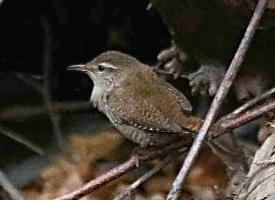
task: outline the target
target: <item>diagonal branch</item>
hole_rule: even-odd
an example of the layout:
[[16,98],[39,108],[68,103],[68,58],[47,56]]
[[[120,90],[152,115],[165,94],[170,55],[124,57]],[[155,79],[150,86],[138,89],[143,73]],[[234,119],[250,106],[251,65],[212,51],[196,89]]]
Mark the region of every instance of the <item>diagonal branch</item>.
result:
[[247,51],[248,50],[254,35],[266,8],[268,0],[259,0],[258,4],[251,19],[249,24],[237,51],[227,71],[223,80],[206,116],[206,118],[189,152],[179,173],[175,180],[171,189],[167,197],[167,200],[175,200],[179,199],[180,195],[181,189],[194,162],[197,157],[202,146],[206,138],[209,129],[211,125],[214,121],[223,102],[223,101],[227,95],[232,84],[242,64]]
[[[275,110],[275,101],[273,98],[273,100],[255,108],[249,110],[235,118],[231,119],[225,121],[220,123],[221,128],[227,131],[229,131],[239,127],[244,124],[261,117],[264,114],[270,111],[271,111]],[[224,133],[217,133],[219,134],[209,136],[211,139],[215,138],[219,136]]]
[[52,64],[52,45],[53,41],[51,29],[50,24],[48,20],[45,16],[42,15],[40,19],[44,34],[44,38],[43,61],[43,85],[41,86],[34,81],[26,75],[18,73],[16,75],[21,81],[37,90],[39,92],[42,97],[48,114],[51,122],[54,135],[57,142],[58,147],[62,150],[64,150],[66,145],[64,141],[60,124],[61,117],[60,117],[59,113],[52,111],[54,110],[53,106],[51,90],[51,86]]
[[[35,117],[39,115],[43,115],[48,114],[49,110],[44,106],[46,105],[38,105],[26,106],[22,105],[20,106],[16,106],[9,108],[5,109],[1,112],[0,113],[0,121],[5,120],[9,120],[26,119]],[[90,102],[84,101],[81,101],[77,102],[55,102],[52,104],[50,112],[57,113],[63,113],[80,111],[85,110],[83,111],[89,110],[89,111],[93,109]]]
[[0,172],[0,187],[3,188],[3,189],[7,194],[9,198],[9,199],[14,200],[24,200],[24,199],[20,191],[17,190],[8,179],[4,173],[3,173],[1,169]]
[[47,107],[50,118],[53,128],[53,132],[57,141],[57,145],[63,150],[66,146],[62,135],[62,131],[60,125],[60,115],[57,113],[52,112],[52,106],[51,83],[52,62],[52,35],[49,22],[48,21],[46,17],[42,16],[41,19],[42,26],[44,31],[45,39],[44,43],[43,64],[43,79],[44,83],[42,93],[43,99],[46,107]]
[[[96,189],[112,181],[130,171],[140,166],[146,162],[151,161],[157,158],[162,155],[166,155],[170,152],[173,152],[182,148],[182,147],[187,145],[191,141],[186,141],[186,137],[184,140],[162,147],[164,148],[159,148],[151,150],[149,150],[141,156],[134,155],[126,161],[118,166],[114,168],[100,176],[90,181],[80,188],[72,192],[55,199],[53,200],[76,200],[87,195]],[[184,147],[182,151],[186,151],[188,149]]]
[[106,173],[95,179],[89,182],[85,185],[77,190],[73,192],[58,198],[54,199],[55,200],[75,200],[79,199],[84,196],[88,195],[90,193],[95,189],[96,189],[105,184],[123,175],[133,169],[136,168],[136,159],[135,157],[131,157],[131,158],[118,166],[112,169]]
[[32,151],[40,155],[45,155],[45,152],[40,147],[29,140],[18,134],[13,131],[9,130],[5,128],[0,125],[0,134],[1,134],[13,140],[18,143],[23,145]]
[[241,113],[242,113],[253,106],[262,101],[265,100],[273,95],[274,95],[275,91],[275,87],[274,87],[270,89],[259,96],[256,97],[250,100],[232,112],[221,119],[223,122],[226,118],[227,119],[233,118],[237,116]]
[[161,160],[159,164],[155,166],[155,167],[143,175],[137,180],[120,193],[112,200],[121,200],[126,199],[126,198],[131,196],[139,186],[143,184],[143,183],[147,181],[160,171],[164,167],[173,160],[171,159],[175,157],[173,156],[168,156],[163,160]]

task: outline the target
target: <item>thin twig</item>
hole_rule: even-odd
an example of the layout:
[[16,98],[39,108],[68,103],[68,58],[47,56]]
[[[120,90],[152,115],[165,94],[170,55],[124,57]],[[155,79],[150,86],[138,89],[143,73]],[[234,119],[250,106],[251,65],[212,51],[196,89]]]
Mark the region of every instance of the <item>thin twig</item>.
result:
[[[260,117],[268,112],[275,110],[275,100],[273,100],[271,101],[266,103],[255,108],[249,110],[232,119],[226,120],[220,124],[219,124],[221,128],[227,131],[230,131],[241,126],[242,125],[247,123]],[[211,137],[211,139],[215,138],[223,134],[224,133],[216,133],[218,134],[213,133],[210,137]]]
[[123,163],[97,178],[89,182],[82,187],[75,191],[71,193],[69,193],[61,197],[54,199],[55,200],[75,200],[79,199],[84,196],[88,194],[99,187],[123,175],[133,169],[136,168],[136,159],[135,157],[131,157],[130,159]]
[[15,72],[16,77],[28,86],[29,86],[35,89],[36,90],[42,95],[43,91],[42,85],[41,87],[38,83],[37,83],[30,77],[25,74],[17,72],[16,74]]
[[0,172],[0,187],[4,188],[3,189],[7,194],[11,200],[24,200],[23,196],[22,196],[21,192],[18,191],[12,184],[6,176],[2,171],[1,169]]
[[221,119],[222,121],[228,119],[233,118],[247,110],[249,108],[250,108],[256,104],[268,98],[274,94],[275,92],[275,87],[273,87],[273,88],[256,97],[251,100],[250,100],[244,104],[240,107],[235,110],[231,113],[227,115]]
[[[44,106],[46,105],[40,105],[36,106],[16,106],[3,110],[0,114],[0,120],[16,120],[24,118],[24,119],[38,116],[39,115],[48,114],[48,109]],[[88,110],[93,109],[90,102],[86,101],[81,101],[77,102],[54,102],[51,107],[51,112],[57,113],[61,113],[72,112],[82,110]]]
[[228,93],[231,86],[242,64],[247,51],[251,43],[253,37],[259,24],[265,10],[268,0],[259,0],[258,4],[251,19],[243,38],[239,47],[228,69],[216,95],[212,103],[208,112],[205,120],[189,152],[179,173],[175,180],[169,193],[166,200],[176,200],[180,198],[181,189],[192,166],[199,153],[206,138],[207,133],[217,114],[225,98]]
[[18,73],[16,75],[18,78],[26,84],[34,88],[41,94],[48,113],[49,115],[55,137],[58,147],[62,150],[64,150],[66,145],[64,141],[64,137],[62,135],[62,131],[60,125],[61,116],[56,112],[52,112],[53,108],[53,105],[51,93],[51,87],[50,83],[51,83],[52,59],[51,52],[52,54],[52,35],[50,25],[46,17],[45,16],[41,16],[41,23],[43,28],[45,41],[44,39],[43,63],[43,85],[42,87],[31,79],[25,75]]
[[13,131],[7,129],[1,126],[0,127],[0,134],[1,134],[21,144],[27,147],[27,148],[40,155],[45,155],[45,152],[38,146],[32,142],[18,134],[17,134]]
[[133,194],[138,187],[142,184],[150,179],[156,174],[164,167],[173,160],[171,159],[175,157],[173,156],[168,156],[163,160],[159,162],[155,167],[146,173],[133,183],[120,193],[112,200],[121,200],[125,199]]
[[43,65],[43,79],[44,83],[43,88],[43,99],[46,107],[47,107],[52,125],[53,127],[53,132],[55,136],[57,143],[57,144],[61,150],[64,150],[66,145],[64,141],[64,139],[60,125],[60,121],[61,117],[58,113],[51,112],[52,108],[52,107],[51,84],[50,86],[51,81],[52,59],[51,52],[52,54],[52,35],[49,23],[46,17],[42,16],[41,18],[42,28],[43,26],[45,40],[44,44]]
[[[53,200],[76,200],[81,198],[90,193],[94,190],[112,181],[133,169],[137,167],[136,164],[137,158],[131,157],[130,159],[100,176],[92,180],[80,188],[76,190],[71,193],[67,194]],[[221,126],[223,130],[218,134],[214,136],[209,136],[213,139],[229,131],[239,127],[255,119],[272,110],[275,110],[275,100],[271,101],[273,102],[269,102],[264,105],[260,105],[259,107],[248,110],[244,113],[240,114],[238,117],[229,120],[222,123]],[[161,148],[144,155],[148,157],[142,159],[143,162],[152,160],[156,158],[161,155],[165,155],[165,154],[176,150],[183,146],[190,143],[189,141],[180,141],[182,142]],[[141,167],[143,163],[139,163]]]
[[[159,148],[158,149],[150,150],[142,156],[138,156],[134,155],[126,161],[118,166],[114,168],[109,171],[85,184],[85,185],[78,189],[72,192],[55,199],[53,200],[76,200],[87,195],[96,189],[112,181],[130,171],[140,166],[145,162],[151,161],[157,158],[162,155],[166,155],[170,152],[174,152],[182,147],[187,145],[191,141],[187,142],[186,139],[176,143]],[[184,151],[188,150],[185,147],[183,151]]]

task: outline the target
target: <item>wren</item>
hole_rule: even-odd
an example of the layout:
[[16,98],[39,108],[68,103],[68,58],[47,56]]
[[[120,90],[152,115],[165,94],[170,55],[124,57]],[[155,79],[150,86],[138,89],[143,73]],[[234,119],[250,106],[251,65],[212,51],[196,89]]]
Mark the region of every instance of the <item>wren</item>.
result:
[[90,100],[97,109],[105,114],[113,125],[127,138],[143,147],[163,145],[167,143],[171,140],[179,137],[188,135],[188,133],[197,132],[202,124],[203,120],[191,115],[192,107],[188,99],[179,91],[170,84],[161,78],[147,65],[142,63],[132,56],[116,51],[108,51],[101,54],[86,64],[82,65],[76,65],[68,67],[69,70],[77,70],[85,73],[90,77],[94,84],[94,86]]

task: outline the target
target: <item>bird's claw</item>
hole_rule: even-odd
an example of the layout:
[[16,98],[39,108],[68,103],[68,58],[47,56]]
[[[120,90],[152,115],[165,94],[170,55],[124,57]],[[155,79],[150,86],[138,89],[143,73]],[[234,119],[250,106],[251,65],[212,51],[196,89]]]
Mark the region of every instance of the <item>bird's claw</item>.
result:
[[136,167],[138,168],[139,167],[141,162],[143,159],[142,159],[146,153],[148,149],[144,147],[137,147],[136,149],[135,147],[132,153],[132,157],[134,158]]

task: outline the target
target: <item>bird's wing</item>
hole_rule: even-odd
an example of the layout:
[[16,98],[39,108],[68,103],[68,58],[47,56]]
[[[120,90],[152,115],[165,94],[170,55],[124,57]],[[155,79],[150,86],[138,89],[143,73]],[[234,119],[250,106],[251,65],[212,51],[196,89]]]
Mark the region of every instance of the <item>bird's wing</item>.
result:
[[192,109],[193,109],[191,104],[187,98],[186,99],[185,95],[176,89],[170,84],[164,81],[161,81],[160,84],[161,87],[166,87],[169,91],[171,95],[175,98],[174,100],[179,104],[182,109],[182,111],[186,114],[190,115],[192,111]]
[[164,116],[156,107],[146,100],[142,99],[133,99],[129,97],[127,98],[117,98],[114,94],[109,101],[107,105],[110,113],[116,121],[116,122],[126,124],[146,131],[155,132],[171,132],[178,133],[183,131],[181,127]]
[[[146,88],[142,89],[142,87],[137,93],[137,90],[130,90],[126,91],[126,88],[121,89],[117,88],[117,90],[109,95],[107,102],[108,109],[109,113],[109,117],[115,120],[119,123],[123,123],[129,125],[134,126],[140,129],[152,132],[178,133],[183,132],[183,128],[173,119],[174,114],[167,114],[164,110],[166,101],[174,101],[167,104],[174,106],[176,109],[172,108],[172,112],[174,111],[178,113],[175,115],[185,115],[182,111],[181,104],[184,104],[184,109],[187,111],[191,111],[191,106],[190,106],[184,102],[185,99],[176,100],[175,96],[170,94],[171,90],[165,90],[168,95],[157,92],[160,96],[160,101],[156,100],[156,102],[152,96],[158,94],[151,94],[151,91],[146,91]],[[138,94],[140,91],[143,94]]]

